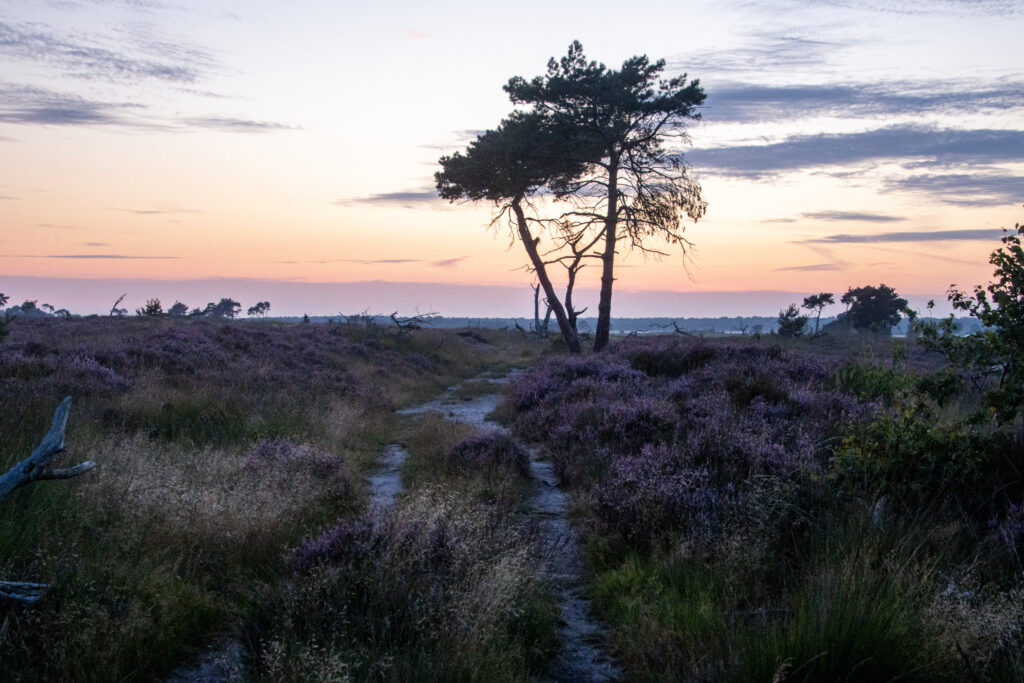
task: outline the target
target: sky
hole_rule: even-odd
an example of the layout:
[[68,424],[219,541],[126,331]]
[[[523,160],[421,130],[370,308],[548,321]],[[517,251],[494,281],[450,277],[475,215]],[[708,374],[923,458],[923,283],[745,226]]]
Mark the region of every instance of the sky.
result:
[[[121,293],[130,309],[153,297],[197,306],[229,296],[246,306],[269,299],[272,314],[436,311],[446,315],[508,316],[533,312],[525,253],[503,227],[489,228],[494,208],[485,203],[452,205],[438,198],[432,184],[439,156],[458,151],[513,110],[501,86],[512,76],[537,76],[576,39],[589,57],[615,68],[637,53],[666,61],[666,75],[699,79],[708,95],[685,155],[709,205],[706,217],[685,227],[693,249],[656,260],[625,252],[619,256],[613,315],[767,315],[807,294],[885,282],[919,306],[932,297],[941,303],[951,283],[966,289],[991,279],[988,256],[1005,228],[1024,221],[1024,77],[1024,0],[767,0],[656,1],[628,7],[616,2],[474,2],[392,3],[120,0],[0,0],[0,292],[83,313],[107,311]],[[596,310],[597,267],[584,270],[578,300]]]

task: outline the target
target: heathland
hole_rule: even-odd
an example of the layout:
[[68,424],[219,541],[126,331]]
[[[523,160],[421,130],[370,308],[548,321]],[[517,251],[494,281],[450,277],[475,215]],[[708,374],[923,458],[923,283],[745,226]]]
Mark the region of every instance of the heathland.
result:
[[[607,630],[603,646],[627,680],[1024,680],[1024,480],[1019,402],[1008,412],[993,405],[992,363],[971,365],[951,338],[850,335],[787,339],[769,335],[704,338],[680,334],[615,339],[601,354],[567,355],[555,342],[507,330],[401,330],[372,325],[117,318],[13,320],[0,347],[0,465],[4,471],[36,447],[63,395],[73,397],[65,459],[96,461],[97,468],[71,480],[33,482],[0,501],[0,580],[42,582],[50,587],[36,603],[0,601],[0,657],[4,678],[16,680],[147,680],[163,678],[208,649],[238,643],[238,676],[258,680],[533,680],[547,675],[558,647],[559,615],[554,587],[541,568],[550,549],[522,509],[530,482],[529,456],[549,460],[565,492],[584,555],[586,593]],[[456,397],[494,390],[475,378],[501,375],[518,368],[496,413],[508,437],[449,422],[440,413],[398,414],[457,383]],[[368,506],[365,478],[382,450],[397,442],[409,451],[401,474],[406,488],[390,510]]]

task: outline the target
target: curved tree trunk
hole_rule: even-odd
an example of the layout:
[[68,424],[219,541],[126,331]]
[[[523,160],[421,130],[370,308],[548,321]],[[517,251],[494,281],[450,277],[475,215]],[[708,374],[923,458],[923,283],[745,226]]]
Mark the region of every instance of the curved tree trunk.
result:
[[580,353],[580,341],[578,335],[570,323],[565,310],[560,300],[557,296],[551,281],[547,273],[545,264],[539,253],[538,246],[539,240],[535,241],[529,229],[529,225],[521,205],[521,196],[512,200],[511,207],[516,217],[518,231],[520,239],[525,248],[549,303],[558,323],[561,332],[571,353]]

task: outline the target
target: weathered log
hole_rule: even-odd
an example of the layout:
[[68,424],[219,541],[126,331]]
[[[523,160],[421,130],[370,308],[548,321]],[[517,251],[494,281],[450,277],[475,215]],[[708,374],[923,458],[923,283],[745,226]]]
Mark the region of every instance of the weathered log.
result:
[[90,470],[96,465],[90,460],[71,467],[59,469],[49,469],[50,460],[64,449],[65,430],[71,404],[71,396],[63,398],[55,411],[52,424],[47,434],[27,458],[18,463],[6,473],[0,476],[0,500],[19,487],[35,481],[72,478]]
[[45,594],[50,585],[30,582],[6,581],[0,581],[0,598],[4,598],[12,600],[31,604],[37,601]]

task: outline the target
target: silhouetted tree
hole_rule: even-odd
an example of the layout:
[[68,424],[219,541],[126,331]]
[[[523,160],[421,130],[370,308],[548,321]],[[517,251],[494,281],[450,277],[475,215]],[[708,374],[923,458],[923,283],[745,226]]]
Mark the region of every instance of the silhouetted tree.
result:
[[219,320],[224,319],[233,319],[241,310],[241,304],[234,300],[229,298],[223,298],[217,303],[209,302],[204,309],[194,309],[189,315],[199,317],[207,317]]
[[[0,318],[0,341],[1,341],[8,336],[10,331],[8,326],[9,318],[9,314],[5,311],[1,320]],[[0,293],[0,308],[2,308],[9,302],[9,296],[2,293]]]
[[991,253],[989,261],[994,267],[995,281],[985,286],[977,285],[970,294],[957,289],[955,285],[951,285],[949,299],[955,309],[962,311],[979,320],[987,328],[966,337],[956,338],[953,334],[952,314],[945,326],[944,350],[955,353],[951,359],[960,365],[972,365],[997,376],[998,385],[986,393],[986,403],[1001,421],[1011,422],[1024,412],[1024,247],[1021,239],[1024,235],[1024,224],[1016,224],[1013,232],[1005,231],[1000,248]]
[[529,80],[514,76],[505,87],[513,103],[533,105],[533,114],[543,117],[545,124],[573,143],[567,160],[583,165],[582,172],[560,172],[550,185],[557,198],[572,200],[576,207],[558,218],[562,230],[578,235],[595,229],[603,244],[598,255],[602,262],[601,286],[594,349],[601,350],[608,344],[615,257],[622,245],[656,257],[665,253],[656,247],[663,243],[682,248],[684,255],[690,244],[683,236],[682,216],[697,220],[707,211],[698,183],[688,176],[681,151],[667,143],[688,141],[684,124],[699,117],[696,109],[707,97],[697,80],[688,83],[686,75],[663,80],[664,59],[651,63],[646,56],[630,57],[616,71],[594,61],[587,62],[581,44],[575,40],[562,60],[549,59],[547,74]]
[[835,303],[833,293],[823,293],[825,292],[806,297],[803,301],[802,308],[809,310],[816,310],[816,314],[814,330],[814,336],[818,336],[820,319],[824,307]]
[[810,316],[801,315],[799,309],[794,302],[786,309],[780,311],[777,321],[777,334],[782,337],[795,338],[801,336]]
[[177,301],[168,309],[167,313],[169,317],[183,317],[188,313],[188,309],[187,305],[179,301]]
[[21,311],[26,315],[30,315],[38,311],[37,304],[37,300],[25,300],[20,306]]
[[267,301],[262,301],[247,309],[247,316],[253,316],[258,315],[263,318],[270,309],[270,303]]
[[487,200],[493,202],[498,212],[492,221],[493,225],[506,218],[514,239],[518,238],[525,249],[569,350],[577,353],[580,349],[579,338],[570,322],[563,303],[556,293],[539,246],[545,225],[544,221],[528,214],[532,207],[531,200],[560,177],[574,177],[584,171],[584,164],[571,158],[574,139],[553,128],[543,115],[514,112],[496,128],[480,135],[466,150],[440,159],[442,170],[434,174],[440,196],[453,202],[464,198],[473,201]]
[[148,299],[143,308],[136,309],[136,315],[139,317],[162,317],[164,313],[161,302],[158,298]]
[[126,308],[119,308],[120,304],[127,295],[126,293],[121,295],[114,303],[110,311],[110,317],[119,317],[127,315],[128,311]]
[[879,334],[891,334],[891,329],[899,322],[901,315],[907,308],[908,303],[906,299],[899,297],[893,288],[882,284],[877,287],[869,286],[849,289],[841,298],[841,302],[848,306],[848,310],[840,315],[854,330]]

